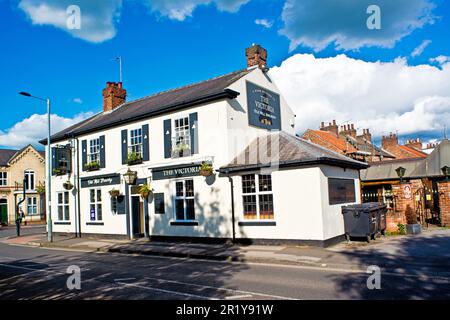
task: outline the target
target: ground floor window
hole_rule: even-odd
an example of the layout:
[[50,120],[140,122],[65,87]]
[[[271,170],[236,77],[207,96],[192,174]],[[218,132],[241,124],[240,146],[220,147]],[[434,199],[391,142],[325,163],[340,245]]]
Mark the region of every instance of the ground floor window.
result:
[[28,198],[27,199],[27,211],[28,215],[37,215],[37,198],[35,197],[30,197]]
[[242,176],[243,209],[244,219],[249,220],[274,220],[274,211],[272,187],[272,180],[271,175],[257,175],[251,174]]
[[57,197],[58,218],[59,221],[68,221],[70,220],[69,201],[69,192],[58,192]]
[[348,179],[330,178],[328,179],[329,199],[329,204],[331,205],[347,203],[351,203],[356,201],[355,188],[355,181],[352,179]]
[[195,205],[194,196],[195,198],[194,189],[194,181],[191,179],[187,180],[181,181],[175,181],[175,197],[174,201],[175,213],[175,219],[179,221],[190,221],[195,220]]
[[91,189],[90,192],[90,220],[93,221],[102,221],[102,196],[101,189]]

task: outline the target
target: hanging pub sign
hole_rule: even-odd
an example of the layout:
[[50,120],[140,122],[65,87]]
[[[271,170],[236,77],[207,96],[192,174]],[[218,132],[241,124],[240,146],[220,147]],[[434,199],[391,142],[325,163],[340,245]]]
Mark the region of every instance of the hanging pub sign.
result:
[[172,178],[186,177],[199,176],[200,174],[201,164],[191,164],[189,165],[171,166],[155,168],[152,169],[152,179],[155,180],[171,179]]
[[278,94],[247,81],[247,95],[248,111],[249,123],[250,125],[270,130],[281,130],[280,96]]
[[82,178],[81,181],[81,187],[84,188],[99,187],[101,186],[116,185],[120,184],[120,174],[114,174],[110,175],[105,175],[86,178]]

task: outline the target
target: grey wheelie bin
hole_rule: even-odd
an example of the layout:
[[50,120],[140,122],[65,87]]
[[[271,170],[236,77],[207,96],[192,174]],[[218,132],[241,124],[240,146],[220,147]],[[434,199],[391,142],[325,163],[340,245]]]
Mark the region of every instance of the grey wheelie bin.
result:
[[346,206],[342,206],[342,212],[344,220],[345,234],[347,241],[349,241],[351,237],[365,238],[368,243],[371,239],[375,239],[376,236],[379,231],[378,223],[379,217],[379,211],[380,203],[364,203],[362,204],[358,204]]

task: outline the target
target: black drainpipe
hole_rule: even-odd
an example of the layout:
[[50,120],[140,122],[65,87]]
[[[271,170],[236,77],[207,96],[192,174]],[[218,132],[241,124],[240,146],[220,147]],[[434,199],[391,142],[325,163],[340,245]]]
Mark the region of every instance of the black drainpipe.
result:
[[232,218],[232,243],[235,244],[236,240],[235,221],[235,214],[234,195],[234,185],[233,178],[229,175],[229,171],[227,170],[226,174],[230,182],[231,190],[231,200]]
[[79,154],[79,139],[72,135],[72,140],[73,138],[76,142],[76,159],[77,167],[76,165],[77,175],[77,205],[78,225],[78,230],[74,230],[76,231],[76,236],[80,237],[81,239],[81,207],[80,198],[81,184],[79,160],[80,159]]

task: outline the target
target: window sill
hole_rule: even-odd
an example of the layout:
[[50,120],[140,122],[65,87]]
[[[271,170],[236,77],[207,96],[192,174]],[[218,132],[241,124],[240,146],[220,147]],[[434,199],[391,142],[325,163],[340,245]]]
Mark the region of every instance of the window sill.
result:
[[71,222],[69,221],[58,221],[53,223],[55,224],[53,225],[71,225]]
[[197,226],[199,225],[198,221],[171,221],[170,224],[172,226]]
[[238,224],[240,226],[276,226],[276,221],[261,221],[255,220],[257,221],[239,221]]
[[86,222],[86,225],[89,226],[104,226],[104,222]]

